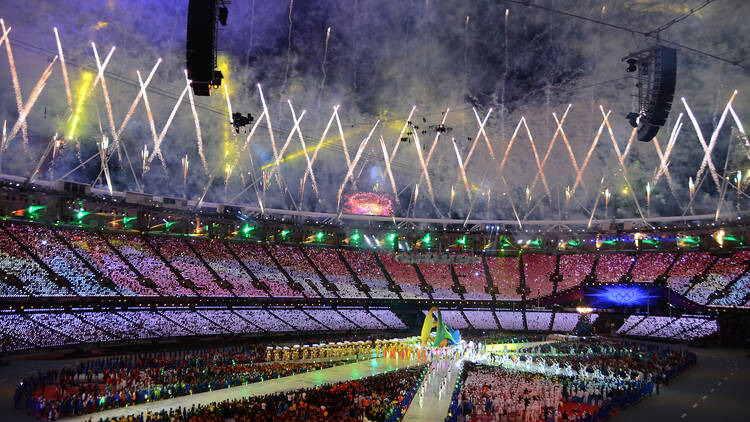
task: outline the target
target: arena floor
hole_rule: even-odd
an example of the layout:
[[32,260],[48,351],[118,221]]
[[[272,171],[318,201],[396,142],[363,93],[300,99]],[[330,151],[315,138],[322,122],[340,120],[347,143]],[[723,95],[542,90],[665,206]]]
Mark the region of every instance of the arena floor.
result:
[[[639,421],[665,421],[747,420],[747,393],[750,386],[750,361],[747,350],[690,348],[698,357],[698,365],[675,378],[669,385],[660,388],[660,395],[649,398],[613,416],[610,420],[614,422]],[[63,419],[67,421],[81,421],[119,414],[128,414],[141,410],[150,410],[218,401],[228,398],[244,397],[313,386],[328,382],[336,382],[368,376],[416,364],[412,361],[400,361],[381,358],[321,370],[234,388],[198,394],[110,411],[84,417]],[[0,414],[4,415],[0,420],[17,422],[38,421],[23,411],[13,409],[13,392],[19,379],[38,370],[45,370],[70,364],[73,360],[15,360],[8,366],[0,367]],[[442,400],[426,395],[421,409],[416,397],[404,420],[440,421],[444,419],[451,396],[447,395]]]

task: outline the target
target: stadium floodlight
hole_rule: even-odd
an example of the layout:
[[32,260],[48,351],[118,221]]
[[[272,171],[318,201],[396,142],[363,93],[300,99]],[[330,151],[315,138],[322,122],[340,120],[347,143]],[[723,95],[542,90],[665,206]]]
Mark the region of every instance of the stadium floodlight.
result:
[[242,233],[246,236],[248,236],[254,229],[255,231],[255,226],[252,226],[248,224],[245,224],[242,228]]

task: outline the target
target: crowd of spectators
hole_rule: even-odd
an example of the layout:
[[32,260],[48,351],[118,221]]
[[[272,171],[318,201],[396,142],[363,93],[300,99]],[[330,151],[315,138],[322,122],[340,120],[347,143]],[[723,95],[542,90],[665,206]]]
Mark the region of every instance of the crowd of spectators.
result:
[[219,240],[212,240],[201,238],[189,240],[193,247],[211,269],[222,279],[231,285],[233,293],[238,296],[247,297],[267,297],[265,292],[253,286],[252,282],[252,278],[231,253],[223,242]]
[[529,290],[528,298],[535,298],[547,296],[552,294],[554,283],[550,280],[550,276],[555,272],[556,262],[556,256],[543,254],[524,254],[523,259],[525,283]]
[[712,294],[723,290],[732,282],[745,272],[747,266],[743,262],[750,258],[747,251],[738,251],[730,257],[724,257],[720,258],[711,266],[703,279],[688,290],[686,297],[695,302],[701,304],[706,304],[709,300]]
[[450,266],[446,264],[423,264],[418,265],[421,272],[426,282],[432,286],[434,290],[432,293],[433,299],[440,299],[457,300],[461,297],[456,293],[452,291],[453,279]]
[[328,280],[337,287],[339,296],[343,298],[366,298],[366,294],[358,289],[351,274],[342,261],[335,249],[331,248],[309,247],[305,247],[305,251],[312,261]]
[[708,252],[685,252],[678,257],[669,273],[668,280],[669,287],[676,292],[683,295],[690,287],[690,281],[697,275],[701,274],[712,263],[715,258]]
[[486,259],[493,285],[499,289],[495,299],[502,300],[521,300],[521,295],[516,291],[520,285],[520,277],[518,261],[518,257],[486,257]]
[[[314,421],[331,420],[350,422],[365,420],[374,421],[395,421],[401,419],[423,373],[422,366],[388,372],[361,379],[332,384],[325,384],[312,389],[304,389],[234,400],[228,400],[208,405],[189,408],[179,408],[148,415],[148,422],[223,422],[227,420],[268,422],[273,421],[292,421],[307,420]],[[146,420],[147,415],[141,414],[112,419],[103,419],[98,422],[128,422],[138,420]]]
[[14,397],[16,409],[24,405],[29,413],[39,418],[54,420],[64,417],[83,414],[242,385],[326,368],[338,363],[333,361],[319,362],[277,362],[259,363],[263,355],[252,349],[235,347],[163,354],[131,355],[102,359],[83,361],[73,367],[43,372],[23,380],[18,386]]
[[193,252],[182,239],[178,238],[157,237],[148,240],[159,252],[169,264],[181,274],[182,278],[190,281],[194,286],[199,296],[231,296],[231,292],[219,286],[214,276]]
[[591,271],[596,258],[596,256],[591,254],[566,254],[560,256],[560,272],[562,279],[558,284],[558,292],[567,290],[580,285]]
[[373,330],[386,329],[387,327],[365,309],[343,308],[337,308],[338,312],[361,328],[366,329]]
[[580,315],[578,313],[556,312],[554,316],[554,319],[552,327],[552,332],[572,332],[576,327],[578,323]]
[[308,283],[308,281],[313,284],[322,297],[335,298],[336,294],[324,287],[318,275],[298,248],[294,246],[276,245],[271,245],[269,250],[293,280],[299,282],[305,290],[308,297],[314,297],[318,296],[314,289]]
[[195,296],[195,294],[190,288],[183,286],[175,275],[154,252],[145,242],[143,238],[137,235],[127,234],[102,234],[112,246],[118,250],[141,275],[151,280],[157,287],[160,293],[170,296]]
[[256,277],[260,281],[265,283],[268,287],[270,295],[274,297],[303,297],[303,294],[292,289],[289,285],[289,281],[261,246],[247,242],[227,242],[226,246],[232,250],[243,263]]
[[718,325],[716,320],[710,319],[703,317],[687,316],[675,317],[630,315],[616,332],[623,335],[678,340],[692,340],[709,336],[715,334],[718,330]]
[[596,276],[598,282],[607,283],[612,283],[619,282],[621,277],[626,274],[635,261],[636,257],[621,253],[603,253],[599,255],[599,260],[596,267]]
[[452,264],[460,284],[466,288],[466,292],[463,293],[464,299],[469,300],[492,300],[492,295],[486,292],[487,282],[483,263],[481,261],[470,264]]
[[416,272],[412,264],[402,263],[396,261],[394,254],[390,253],[378,252],[378,257],[388,272],[392,280],[400,286],[402,290],[401,296],[405,299],[429,299],[428,294],[420,290],[420,281]]
[[523,316],[521,312],[509,311],[496,311],[495,313],[502,329],[507,330],[513,331],[517,331],[524,330],[523,320]]
[[491,311],[479,310],[463,310],[464,315],[465,315],[473,327],[478,330],[494,330],[498,329],[493,313]]
[[118,286],[120,294],[127,295],[152,296],[158,294],[151,289],[142,285],[138,280],[138,275],[133,272],[127,264],[120,259],[104,241],[101,237],[96,234],[82,230],[58,230],[58,232],[78,254],[97,270],[101,274],[114,282]]
[[41,226],[6,224],[5,228],[11,232],[17,240],[27,247],[56,274],[65,278],[73,291],[80,295],[89,296],[116,296],[117,292],[105,287],[98,282],[95,274],[63,243],[57,238],[51,229]]
[[713,305],[723,306],[727,306],[750,307],[750,274],[746,274],[741,277],[726,290],[722,296],[708,302]]
[[659,252],[661,253],[643,253],[638,256],[635,264],[631,272],[632,282],[653,282],[658,276],[662,274],[668,269],[670,265],[674,260],[676,253]]
[[0,293],[7,296],[24,296],[28,295],[37,296],[62,296],[70,294],[66,288],[55,285],[50,279],[49,274],[30,256],[22,249],[20,245],[9,236],[4,230],[0,229],[0,269],[5,273],[14,277],[20,282],[22,286],[14,286],[9,283],[0,282],[2,286]]
[[370,296],[373,298],[398,299],[398,295],[388,289],[388,282],[376,260],[373,252],[346,249],[342,249],[341,252],[349,265],[356,274],[358,278],[370,288]]
[[278,309],[242,308],[227,309],[199,307],[195,309],[175,308],[148,310],[123,310],[104,312],[95,312],[88,308],[80,308],[67,311],[56,309],[18,313],[7,311],[0,312],[0,335],[7,340],[6,350],[20,350],[35,347],[47,347],[78,344],[201,335],[246,334],[251,333],[297,331],[356,331],[362,329],[405,329],[405,325],[394,313],[386,309],[373,309],[351,308],[338,310],[316,308],[304,309],[282,308]]
[[528,311],[528,309],[525,313],[527,325],[527,329],[530,331],[549,331],[552,320],[552,312],[538,311]]

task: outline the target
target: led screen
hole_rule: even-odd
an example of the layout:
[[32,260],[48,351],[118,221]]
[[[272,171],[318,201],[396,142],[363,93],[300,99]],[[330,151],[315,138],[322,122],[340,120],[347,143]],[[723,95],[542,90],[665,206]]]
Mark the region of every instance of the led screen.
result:
[[357,192],[346,195],[343,209],[344,213],[365,215],[386,216],[392,216],[394,212],[393,205],[393,201],[387,196],[373,192]]
[[632,284],[617,285],[584,286],[584,296],[586,303],[590,306],[598,308],[617,307],[632,307],[655,306],[662,300],[661,287]]

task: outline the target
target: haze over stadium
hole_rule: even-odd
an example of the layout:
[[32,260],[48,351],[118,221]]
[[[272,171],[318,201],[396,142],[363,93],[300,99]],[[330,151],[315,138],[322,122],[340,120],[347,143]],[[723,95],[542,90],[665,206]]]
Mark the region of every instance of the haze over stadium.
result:
[[525,1],[227,1],[223,0],[70,2],[37,0],[28,5],[0,4],[0,285],[0,366],[0,409],[14,420],[324,420],[531,420],[742,419],[750,302],[750,253],[747,248],[750,171],[750,34],[750,3],[741,0]]

